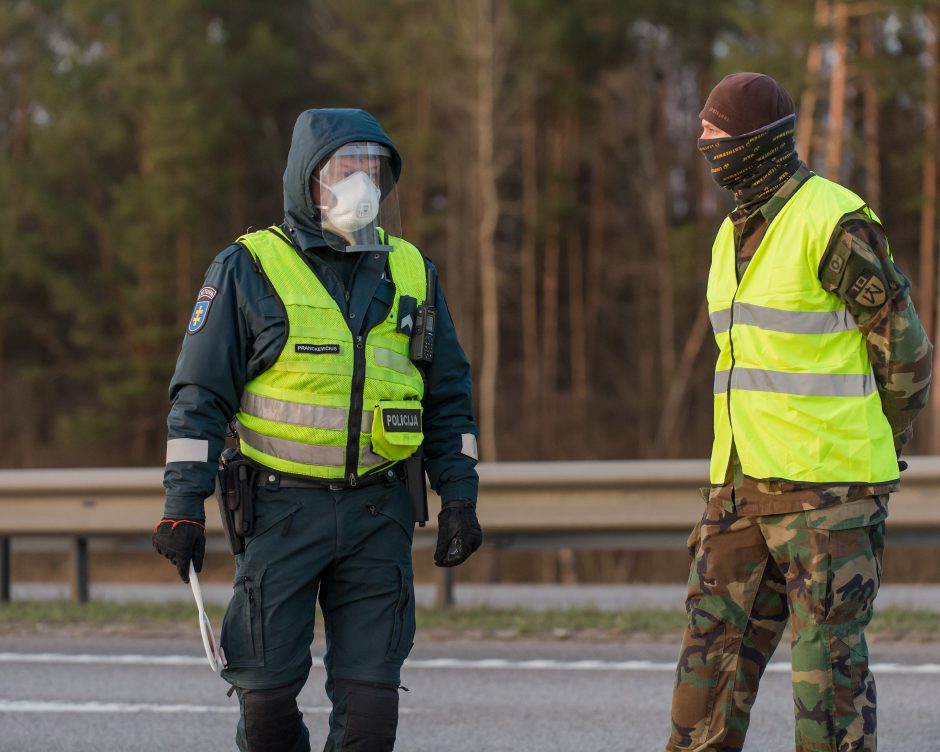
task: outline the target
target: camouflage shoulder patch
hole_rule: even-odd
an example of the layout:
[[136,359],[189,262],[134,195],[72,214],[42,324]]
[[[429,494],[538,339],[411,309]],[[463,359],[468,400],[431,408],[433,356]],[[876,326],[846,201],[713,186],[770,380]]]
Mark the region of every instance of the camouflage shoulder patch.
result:
[[211,304],[217,294],[217,289],[210,286],[204,286],[199,292],[195,306],[187,328],[187,333],[191,335],[196,334],[203,326],[207,318]]
[[842,241],[840,245],[850,250],[845,256],[839,284],[834,290],[855,313],[857,309],[880,309],[890,297],[885,265],[891,263],[889,259],[882,260],[865,241],[854,234],[844,233]]
[[851,255],[851,247],[840,238],[835,242],[831,243],[820,265],[818,276],[824,288],[828,291],[835,291],[839,286],[844,276],[847,263]]
[[848,290],[849,296],[861,305],[873,308],[881,307],[887,299],[885,282],[872,271],[865,271],[858,276]]

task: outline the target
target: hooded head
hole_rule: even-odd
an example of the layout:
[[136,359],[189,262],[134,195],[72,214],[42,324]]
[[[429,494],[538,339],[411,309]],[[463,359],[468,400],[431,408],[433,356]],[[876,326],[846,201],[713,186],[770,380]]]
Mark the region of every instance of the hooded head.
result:
[[394,144],[376,119],[369,113],[360,109],[313,109],[302,112],[295,123],[283,181],[285,218],[294,231],[301,248],[327,246],[320,223],[320,212],[312,197],[310,189],[311,177],[318,166],[339,148],[353,142],[374,142],[387,147],[391,153],[390,164],[393,179],[397,182],[401,171],[401,158]]

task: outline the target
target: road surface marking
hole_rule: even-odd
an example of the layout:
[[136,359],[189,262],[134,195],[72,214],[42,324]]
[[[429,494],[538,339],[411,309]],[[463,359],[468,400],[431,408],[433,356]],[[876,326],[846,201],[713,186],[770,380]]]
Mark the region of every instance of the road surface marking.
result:
[[[415,659],[406,661],[405,668],[410,670],[461,669],[469,670],[576,671],[651,672],[674,672],[675,662],[657,662],[640,660],[620,661],[588,660],[563,661],[552,659],[521,660],[437,658],[433,659]],[[40,653],[18,653],[6,652],[0,654],[0,663],[78,664],[99,665],[168,666],[201,666],[205,664],[205,656],[131,654],[125,655]],[[940,674],[940,663],[911,664],[890,663],[872,663],[870,667],[875,674],[914,675],[931,675]],[[789,673],[792,669],[788,662],[776,661],[769,664],[766,670],[775,673]],[[318,667],[322,659],[314,656],[314,665]]]
[[[239,714],[239,706],[234,703],[230,705],[202,705],[178,704],[99,702],[41,701],[30,700],[0,700],[0,713],[81,713],[124,714],[135,713],[212,714],[216,713],[231,714]],[[301,706],[300,711],[309,714],[330,714],[331,707],[308,707]],[[402,708],[398,711],[402,714],[412,714],[419,711],[406,708]]]

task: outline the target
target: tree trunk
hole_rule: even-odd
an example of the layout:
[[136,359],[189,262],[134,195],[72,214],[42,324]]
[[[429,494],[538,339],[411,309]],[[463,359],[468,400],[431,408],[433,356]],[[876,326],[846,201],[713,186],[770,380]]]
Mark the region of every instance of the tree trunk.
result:
[[[428,170],[421,160],[415,160],[409,163],[407,186],[406,190],[400,191],[402,200],[401,212],[402,235],[419,247],[423,247],[424,241],[423,228],[418,220],[421,216],[424,203],[428,174]],[[422,137],[432,130],[432,100],[430,87],[422,87],[420,94],[416,99],[412,120],[414,131]],[[406,223],[408,228],[405,232]]]
[[479,238],[482,336],[482,351],[480,377],[480,432],[482,457],[489,461],[497,460],[496,394],[499,352],[499,311],[498,278],[496,263],[495,236],[500,210],[495,159],[494,111],[495,107],[495,25],[493,0],[477,0],[479,32],[477,49],[478,59],[478,99],[476,111],[477,119],[478,175],[481,211],[479,229]]
[[[938,120],[937,113],[939,85],[937,51],[937,34],[940,30],[940,12],[935,6],[927,12],[931,29],[929,37],[926,76],[924,151],[922,175],[919,278],[917,308],[923,322],[928,329],[928,334],[935,334],[938,330],[933,327],[936,306],[937,248],[936,235],[937,215],[937,170]],[[936,404],[938,390],[934,390]]]
[[[814,120],[823,58],[823,51],[821,41],[814,37],[807,54],[806,73],[806,79],[800,99],[796,138],[797,151],[803,161],[809,163],[812,155],[812,144]],[[816,0],[814,22],[814,31],[817,36],[828,24],[829,12],[829,5],[827,0]]]
[[[570,402],[571,426],[571,434],[575,439],[580,452],[584,452],[587,448],[584,441],[587,419],[589,394],[588,375],[588,359],[586,346],[587,334],[586,304],[585,297],[585,258],[579,222],[571,222],[566,237],[566,252],[568,265],[569,349],[570,378],[572,398]],[[573,146],[568,151],[572,164],[578,166],[580,159],[580,152],[577,135],[578,131],[576,126]]]
[[[175,244],[176,262],[176,306],[177,316],[188,316],[191,304],[195,297],[192,287],[192,240],[188,225],[178,230]],[[180,329],[185,328],[185,319],[181,324]]]
[[[940,10],[934,3],[927,13],[930,25],[925,101],[925,153],[922,177],[922,207],[920,235],[920,263],[918,307],[921,319],[930,334],[935,338],[940,329],[940,309],[935,298],[940,285],[940,270],[937,263],[937,180],[938,138],[938,87],[940,83],[937,35],[940,31]],[[940,453],[940,390],[933,388],[930,402],[928,432],[930,453]],[[940,373],[940,348],[935,345],[933,369],[934,374]]]
[[669,384],[655,441],[656,453],[657,457],[673,457],[678,455],[673,445],[682,405],[688,391],[694,367],[707,336],[709,322],[707,304],[702,304],[691,328],[682,352],[676,372]]
[[843,134],[845,115],[845,100],[847,57],[848,51],[847,38],[848,12],[845,2],[836,2],[832,10],[834,31],[833,54],[833,67],[829,93],[829,122],[826,161],[826,178],[838,182],[842,162]]
[[538,129],[535,84],[530,82],[526,85],[523,95],[521,166],[521,195],[524,229],[520,252],[520,273],[523,391],[521,403],[523,407],[524,435],[530,446],[538,444],[539,426],[540,382],[539,363],[537,242],[538,232]]
[[607,171],[608,156],[601,139],[591,139],[594,149],[591,169],[590,206],[588,236],[588,247],[586,253],[586,327],[585,336],[587,359],[593,363],[597,353],[597,339],[596,334],[600,327],[602,304],[605,298],[604,251],[609,202],[606,195]]
[[444,156],[446,171],[446,192],[448,209],[445,213],[445,263],[448,277],[456,282],[447,286],[446,292],[450,310],[456,312],[455,321],[461,341],[468,350],[472,362],[476,362],[472,348],[475,341],[476,305],[476,257],[468,257],[466,229],[472,222],[466,215],[469,207],[475,208],[471,199],[466,196],[466,177],[469,167],[464,152],[456,149],[446,149]]
[[668,149],[664,103],[668,95],[668,85],[665,73],[655,74],[658,62],[655,58],[658,51],[653,50],[650,62],[652,68],[649,72],[657,82],[652,96],[645,98],[651,109],[642,108],[639,113],[637,135],[639,150],[639,164],[642,183],[637,187],[645,197],[646,216],[652,237],[655,258],[658,330],[659,378],[664,385],[675,376],[675,301],[670,242],[670,231],[668,169],[666,155]]
[[561,223],[559,214],[560,208],[560,183],[564,162],[564,123],[559,123],[552,130],[549,139],[548,209],[550,218],[547,222],[548,228],[546,235],[542,275],[542,323],[541,352],[542,358],[541,377],[542,381],[540,415],[540,447],[543,452],[550,451],[556,440],[557,378],[559,312],[559,283]]
[[[877,90],[870,73],[866,73],[862,81],[864,116],[864,153],[866,188],[866,200],[877,212],[881,211],[880,195],[881,175],[880,171],[879,120],[879,104]],[[874,38],[876,27],[875,17],[869,16],[863,20],[860,47],[862,56],[870,65],[875,56]]]

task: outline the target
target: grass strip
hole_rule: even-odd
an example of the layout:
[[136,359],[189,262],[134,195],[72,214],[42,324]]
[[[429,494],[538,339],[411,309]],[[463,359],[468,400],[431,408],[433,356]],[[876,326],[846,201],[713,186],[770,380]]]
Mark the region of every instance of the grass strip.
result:
[[[633,636],[671,636],[680,634],[686,622],[685,612],[676,610],[636,609],[617,611],[603,611],[591,608],[548,609],[544,610],[500,609],[484,607],[442,609],[420,606],[417,611],[418,629],[443,637],[560,639],[580,636],[589,639],[615,639]],[[65,627],[92,632],[103,626],[117,626],[147,630],[196,624],[195,605],[184,601],[174,601],[166,603],[93,601],[85,604],[62,601],[20,601],[0,605],[0,627],[21,630],[37,625],[44,628]],[[867,633],[873,637],[900,640],[940,640],[940,613],[920,610],[884,609],[876,612]],[[216,629],[220,629],[224,606],[208,605],[208,612]],[[317,622],[322,626],[322,615],[317,613]]]

